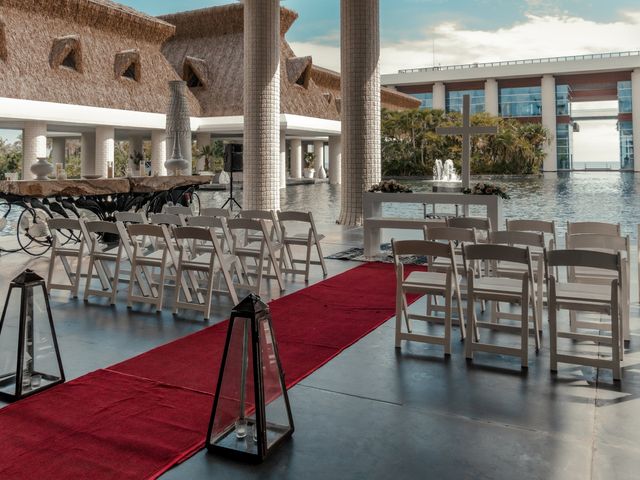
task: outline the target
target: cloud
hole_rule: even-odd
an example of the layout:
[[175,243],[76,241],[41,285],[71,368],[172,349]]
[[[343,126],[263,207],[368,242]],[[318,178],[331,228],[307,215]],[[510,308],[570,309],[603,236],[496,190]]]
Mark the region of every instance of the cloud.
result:
[[[445,22],[425,31],[420,40],[383,43],[381,54],[381,73],[392,73],[400,69],[425,67],[433,65],[433,46],[435,41],[435,64],[444,65],[496,61],[630,50],[640,50],[640,11],[626,11],[617,21],[599,22],[562,14],[536,15],[528,12],[521,22],[494,30],[475,30],[466,28],[454,22]],[[292,47],[298,55],[313,55],[315,64],[336,70],[340,68],[339,47],[324,45],[313,42],[292,42]],[[544,0],[529,0],[529,6],[544,5]]]

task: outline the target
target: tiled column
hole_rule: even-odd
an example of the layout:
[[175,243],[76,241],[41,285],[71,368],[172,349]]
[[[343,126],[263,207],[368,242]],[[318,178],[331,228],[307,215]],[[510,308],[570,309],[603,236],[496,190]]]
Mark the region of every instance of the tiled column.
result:
[[433,85],[432,96],[432,105],[433,109],[437,109],[444,110],[446,109],[446,88],[443,82],[437,82]]
[[362,197],[364,192],[381,179],[380,97],[380,78],[379,69],[380,51],[379,0],[341,0],[341,73],[343,160],[343,178],[341,192],[341,208],[339,223],[345,225],[362,225]]
[[35,178],[30,169],[32,164],[37,162],[38,158],[47,157],[47,126],[46,122],[32,121],[24,123],[23,138],[23,152],[22,173],[21,178],[26,180]]
[[341,183],[342,157],[342,151],[341,136],[329,136],[329,180],[331,185],[336,185]]
[[280,136],[280,166],[279,170],[280,182],[280,188],[286,188],[287,174],[287,152],[286,131],[282,130]]
[[496,79],[487,79],[485,82],[485,112],[495,116],[499,116],[499,94],[498,83]]
[[556,113],[556,85],[555,78],[551,75],[543,75],[541,83],[542,115],[542,124],[548,131],[551,141],[545,144],[543,148],[546,155],[543,165],[543,171],[548,172],[557,171],[557,152],[556,129],[557,122]]
[[[197,151],[200,151],[201,148],[207,145],[211,145],[211,134],[207,132],[200,132],[196,134],[196,139]],[[200,156],[197,158],[196,171],[197,172],[203,171],[205,168],[205,164],[204,157]],[[213,165],[209,165],[209,169],[211,169]]]
[[291,178],[298,179],[302,177],[302,143],[301,139],[293,139],[290,141],[291,149]]
[[96,143],[96,132],[84,132],[81,137],[81,176],[88,175],[93,175],[95,171]]
[[166,138],[166,132],[163,130],[153,130],[151,137],[151,175],[155,175],[156,171],[159,176],[166,176],[167,174],[165,166],[167,145]]
[[326,173],[324,170],[324,142],[320,140],[321,141],[314,141],[314,146],[315,162],[314,166],[315,172],[315,178],[326,178]]
[[95,143],[95,157],[94,174],[107,178],[108,172],[108,164],[114,162],[115,146],[115,131],[113,127],[103,126],[99,126],[96,128]]
[[62,137],[54,137],[51,139],[52,145],[51,156],[50,160],[54,168],[55,173],[55,165],[59,163],[64,164],[65,158],[66,138]]
[[280,0],[244,0],[244,174],[245,181],[243,201],[245,209],[275,210],[280,208],[280,63]]
[[139,167],[136,167],[131,157],[137,152],[144,154],[144,146],[143,137],[140,135],[133,135],[129,137],[129,156],[128,165],[131,171],[134,175],[138,174]]
[[634,156],[634,171],[640,171],[640,69],[636,68],[632,73],[631,78],[632,108],[632,124],[633,134]]

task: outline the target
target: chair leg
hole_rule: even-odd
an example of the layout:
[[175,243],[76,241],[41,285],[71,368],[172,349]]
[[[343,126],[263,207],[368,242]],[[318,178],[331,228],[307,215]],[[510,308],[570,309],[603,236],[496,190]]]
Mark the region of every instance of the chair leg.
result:
[[93,269],[95,262],[93,255],[91,255],[88,270],[87,277],[85,285],[84,297],[84,301],[88,301],[89,292],[91,285],[93,274]]
[[53,274],[55,263],[56,253],[54,249],[52,249],[49,265],[47,279],[47,289],[48,293],[51,293],[51,289],[50,284],[51,286],[53,278]]
[[463,312],[463,307],[461,294],[459,286],[456,289],[456,299],[460,328],[461,340],[465,340],[466,335],[465,320]]
[[398,285],[396,291],[396,309],[395,342],[395,347],[400,349],[401,345],[401,331],[402,325],[403,305],[404,301],[403,300],[404,294],[402,291],[401,286]]
[[467,338],[465,342],[465,357],[469,360],[473,361],[473,343],[478,342],[479,338],[478,329],[476,323],[475,307],[475,303],[473,293],[471,289],[468,289],[467,294],[467,321],[471,331],[475,333],[475,340],[471,337]]
[[451,356],[451,343],[452,321],[452,296],[451,287],[447,286],[445,293],[445,313],[444,326],[445,330],[444,335],[444,352],[446,356]]
[[78,298],[80,284],[82,264],[82,255],[81,255],[76,259],[77,261],[75,273],[72,295],[74,299]]
[[326,275],[328,274],[320,242],[316,237],[315,242],[315,243],[321,266],[323,273],[324,276],[328,276]]
[[305,277],[305,281],[308,282],[309,278],[310,269],[311,261],[311,244],[308,243],[306,249],[306,256]]
[[128,288],[127,299],[127,308],[132,308],[132,298],[134,285],[136,282],[138,270],[137,269],[137,263],[134,256],[134,258],[131,263],[131,271]]
[[555,299],[549,298],[548,312],[548,316],[550,335],[550,370],[553,372],[557,372],[557,311],[555,303]]
[[[164,294],[165,284],[166,269],[164,265],[161,266],[160,278],[158,288],[158,292],[157,305],[156,310],[158,313],[162,311]],[[180,288],[177,284],[175,288]]]
[[527,288],[525,286],[525,291],[521,301],[521,368],[528,368],[528,348],[529,326],[529,293]]

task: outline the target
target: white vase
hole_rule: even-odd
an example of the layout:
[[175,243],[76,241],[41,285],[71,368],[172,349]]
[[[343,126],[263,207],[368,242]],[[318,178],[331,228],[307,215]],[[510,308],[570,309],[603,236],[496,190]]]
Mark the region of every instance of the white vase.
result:
[[315,169],[313,168],[305,168],[303,174],[304,174],[304,178],[310,179],[314,178],[315,173]]
[[47,157],[39,157],[37,162],[31,165],[30,170],[36,177],[37,180],[48,180],[48,175],[53,172],[53,166],[47,162]]

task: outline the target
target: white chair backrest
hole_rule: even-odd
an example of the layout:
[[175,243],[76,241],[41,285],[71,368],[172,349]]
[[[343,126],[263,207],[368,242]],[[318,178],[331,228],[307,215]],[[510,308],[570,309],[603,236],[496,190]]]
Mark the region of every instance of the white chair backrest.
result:
[[525,264],[530,264],[530,252],[528,247],[524,248],[505,245],[489,244],[464,244],[463,251],[467,261],[502,261]]
[[164,224],[132,224],[127,226],[127,231],[131,237],[144,236],[159,238],[164,238],[168,233],[167,226]]
[[219,217],[230,218],[231,213],[228,209],[207,207],[209,208],[201,208],[200,212],[200,216],[205,217]]
[[149,220],[151,224],[156,225],[179,226],[183,226],[183,222],[181,217],[177,214],[159,213],[153,213],[149,215]]
[[493,229],[489,218],[473,217],[452,217],[447,219],[446,223],[448,227],[465,228],[474,228],[478,230],[489,232]]
[[57,243],[61,243],[63,244],[73,239],[75,241],[80,241],[82,236],[82,227],[79,219],[57,218],[51,218],[46,221],[51,234]]
[[410,255],[434,257],[454,258],[452,242],[445,243],[423,240],[392,240],[392,250],[395,263],[399,263],[399,257]]
[[206,216],[191,216],[185,218],[185,222],[187,226],[194,227],[217,228],[221,228],[223,224],[223,219],[226,217]]
[[618,235],[588,234],[575,234],[566,236],[566,245],[567,249],[596,250],[610,253],[623,252],[628,255],[630,252],[630,240],[628,236],[623,237]]
[[523,231],[510,231],[495,231],[490,233],[490,243],[515,246],[525,246],[545,248],[545,241],[543,232]]
[[181,205],[166,205],[164,209],[163,208],[163,213],[167,214],[178,215],[189,215],[189,216],[193,215],[193,211],[190,207]]
[[134,224],[147,223],[147,220],[145,216],[142,212],[115,212],[115,216],[116,220],[125,223],[123,224],[128,224],[132,223]]
[[115,223],[111,222],[103,221],[93,221],[85,223],[87,231],[90,233],[99,234],[113,234],[119,236],[119,232]]
[[280,222],[297,222],[312,223],[313,221],[311,212],[291,211],[277,211],[277,217]]
[[546,233],[555,236],[555,221],[534,220],[516,219],[506,219],[506,229],[509,231],[538,232]]
[[548,253],[548,261],[550,267],[585,267],[608,270],[614,270],[620,273],[622,261],[620,252],[615,254],[591,250],[581,250],[568,249],[564,250],[556,250]]
[[477,243],[477,232],[475,228],[442,227],[427,227],[425,229],[425,234],[426,240],[435,241],[447,241],[464,242]]
[[584,234],[621,235],[621,228],[619,223],[617,224],[601,222],[567,222],[567,235]]

